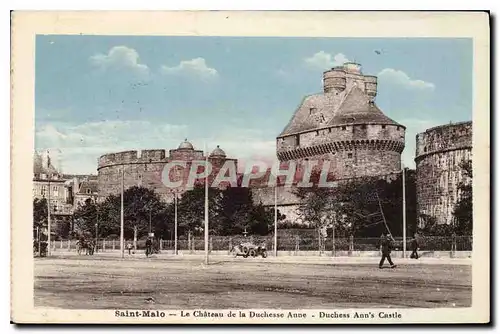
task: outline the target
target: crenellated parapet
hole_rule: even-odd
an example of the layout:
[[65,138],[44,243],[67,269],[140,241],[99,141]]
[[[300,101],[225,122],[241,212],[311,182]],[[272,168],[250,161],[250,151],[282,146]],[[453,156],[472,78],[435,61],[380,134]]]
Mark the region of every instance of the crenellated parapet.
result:
[[280,151],[277,153],[279,161],[284,161],[304,159],[314,156],[320,156],[328,154],[335,154],[344,151],[354,151],[358,150],[373,151],[392,151],[401,154],[405,146],[404,142],[392,140],[375,140],[365,140],[337,141],[308,146],[306,147],[298,147],[294,149]]

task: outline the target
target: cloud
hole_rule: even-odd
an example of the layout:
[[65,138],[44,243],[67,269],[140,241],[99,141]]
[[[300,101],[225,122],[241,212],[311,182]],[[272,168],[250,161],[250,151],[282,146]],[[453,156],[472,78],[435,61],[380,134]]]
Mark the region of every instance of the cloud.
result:
[[91,64],[99,68],[104,70],[109,69],[114,69],[121,70],[126,69],[134,72],[141,75],[149,75],[149,70],[148,66],[139,62],[139,56],[138,52],[134,49],[124,46],[115,46],[109,50],[107,54],[97,54],[90,57]]
[[165,65],[162,65],[161,72],[166,75],[177,74],[184,74],[197,77],[203,79],[212,79],[217,77],[218,73],[216,69],[207,66],[205,58],[198,57],[190,60],[182,60],[178,65],[173,67],[169,67]]
[[218,145],[224,150],[229,158],[236,158],[240,167],[244,165],[245,161],[253,160],[271,162],[276,160],[275,139],[260,129],[252,129],[232,127],[222,133],[216,132],[211,136],[202,137],[198,134],[191,134],[187,126],[145,121],[118,121],[89,122],[80,124],[60,123],[46,123],[36,128],[35,136],[36,142],[36,149],[42,151],[49,149],[55,165],[62,168],[63,172],[76,174],[97,173],[97,161],[100,156],[107,153],[127,150],[144,149],[175,149],[186,137],[194,145],[195,149],[203,150],[205,141],[209,153]]
[[396,70],[391,68],[386,68],[381,71],[378,74],[379,79],[383,80],[387,80],[389,82],[403,86],[410,89],[429,90],[435,90],[435,84],[421,80],[414,80],[409,77],[406,73],[400,70]]
[[325,70],[333,67],[342,65],[346,62],[349,62],[349,60],[344,54],[340,53],[333,56],[330,54],[323,51],[320,51],[310,57],[305,59],[305,62],[309,67],[317,69],[323,69]]
[[172,148],[177,147],[186,134],[186,126],[144,121],[105,121],[101,122],[91,122],[79,124],[61,123],[54,123],[44,124],[36,128],[35,137],[37,150],[48,150],[55,151],[60,150],[61,163],[64,173],[96,173],[97,161],[100,155],[111,152],[138,149]]

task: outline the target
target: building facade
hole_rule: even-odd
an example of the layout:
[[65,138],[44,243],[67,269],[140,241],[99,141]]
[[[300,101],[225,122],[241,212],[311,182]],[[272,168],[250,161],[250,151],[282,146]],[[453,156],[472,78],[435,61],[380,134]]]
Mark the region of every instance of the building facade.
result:
[[[65,175],[52,164],[48,153],[41,153],[35,152],[33,162],[33,200],[38,199],[46,199],[49,203],[48,207],[51,217],[51,225],[52,233],[60,234],[63,231],[69,232],[73,230],[72,217],[75,210],[88,199],[95,200],[98,198],[96,175]],[[48,231],[41,231],[45,234]]]
[[429,219],[434,219],[440,224],[452,224],[454,207],[460,199],[460,191],[458,187],[461,182],[467,181],[463,171],[460,166],[461,162],[472,160],[472,122],[461,122],[463,123],[448,124],[432,128],[416,135],[416,153],[415,157],[417,178],[417,213],[420,227]]

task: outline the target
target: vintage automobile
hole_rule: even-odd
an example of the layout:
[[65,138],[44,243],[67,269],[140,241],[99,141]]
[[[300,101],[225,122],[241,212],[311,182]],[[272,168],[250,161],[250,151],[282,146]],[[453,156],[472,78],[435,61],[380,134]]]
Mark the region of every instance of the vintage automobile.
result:
[[235,257],[239,256],[243,256],[244,258],[261,256],[264,258],[268,257],[267,256],[267,249],[265,244],[257,245],[254,244],[249,242],[245,242],[238,245],[233,246],[231,250],[231,254]]

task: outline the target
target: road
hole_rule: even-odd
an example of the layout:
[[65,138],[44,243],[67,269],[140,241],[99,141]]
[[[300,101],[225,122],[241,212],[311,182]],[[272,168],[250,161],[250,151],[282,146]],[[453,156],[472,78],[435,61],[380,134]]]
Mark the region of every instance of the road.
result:
[[311,309],[403,307],[466,307],[471,305],[471,264],[441,263],[437,260],[432,263],[403,261],[396,269],[377,269],[377,259],[373,259],[373,263],[340,261],[336,263],[279,262],[274,259],[248,259],[219,256],[208,267],[201,262],[202,257],[168,258],[158,258],[131,257],[123,259],[114,257],[60,256],[51,258],[35,258],[35,306],[71,309],[248,309]]

